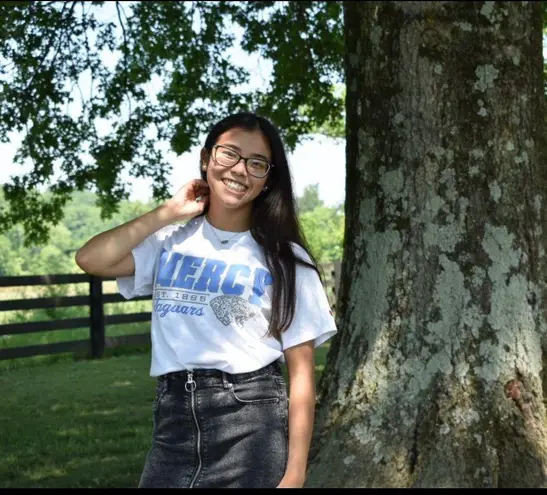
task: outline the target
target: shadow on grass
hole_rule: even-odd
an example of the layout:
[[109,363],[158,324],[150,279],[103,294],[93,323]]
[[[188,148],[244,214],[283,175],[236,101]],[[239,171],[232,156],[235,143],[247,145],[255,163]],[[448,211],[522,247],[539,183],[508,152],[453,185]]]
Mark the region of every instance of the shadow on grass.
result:
[[13,373],[4,374],[0,387],[3,399],[0,403],[0,423],[2,427],[2,439],[3,461],[0,465],[0,486],[4,488],[135,487],[138,483],[146,453],[150,445],[152,424],[152,403],[155,391],[155,380],[149,376],[149,353],[138,355],[57,363],[53,365],[22,368]]

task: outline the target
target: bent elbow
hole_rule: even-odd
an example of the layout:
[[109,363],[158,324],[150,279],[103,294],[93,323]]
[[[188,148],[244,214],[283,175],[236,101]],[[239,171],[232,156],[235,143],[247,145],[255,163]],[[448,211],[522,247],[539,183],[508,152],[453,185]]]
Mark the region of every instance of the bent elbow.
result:
[[75,257],[75,261],[78,267],[85,272],[89,274],[94,274],[93,271],[92,264],[90,264],[89,258],[84,254],[86,253],[81,251],[83,250],[78,250],[76,253]]

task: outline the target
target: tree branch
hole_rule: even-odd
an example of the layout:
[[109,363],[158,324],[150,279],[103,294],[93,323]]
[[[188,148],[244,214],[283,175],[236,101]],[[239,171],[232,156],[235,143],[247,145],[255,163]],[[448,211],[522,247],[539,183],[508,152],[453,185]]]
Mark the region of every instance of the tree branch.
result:
[[91,51],[89,39],[87,31],[88,27],[87,26],[87,16],[86,18],[88,12],[85,11],[85,2],[82,1],[82,21],[83,31],[85,39],[86,54],[87,60],[87,67],[89,68],[91,75],[91,79],[89,93],[89,101],[92,102],[93,100],[93,87],[94,73],[92,65],[90,58],[90,51]]
[[[35,71],[28,84],[24,91],[26,94],[30,90],[37,74],[42,72],[44,63],[56,39],[58,41],[57,45],[51,66],[53,66],[56,57],[60,46],[60,41],[62,38],[63,33],[62,30],[58,37],[56,37],[56,30],[53,30],[53,34],[49,37],[48,43]],[[63,18],[63,14],[68,4],[63,2],[63,4],[60,15],[61,20]],[[72,2],[70,14],[74,9],[76,2]]]
[[[125,50],[124,54],[125,78],[125,84],[127,88],[127,83],[128,69],[127,62],[128,46],[126,33],[125,28],[121,16],[121,10],[123,10],[123,6],[121,6],[119,1],[115,1],[118,19],[122,30],[123,37]],[[132,116],[131,99],[130,95],[126,93],[127,98],[128,102],[129,112],[129,120]],[[124,16],[127,21],[127,18],[124,11]]]

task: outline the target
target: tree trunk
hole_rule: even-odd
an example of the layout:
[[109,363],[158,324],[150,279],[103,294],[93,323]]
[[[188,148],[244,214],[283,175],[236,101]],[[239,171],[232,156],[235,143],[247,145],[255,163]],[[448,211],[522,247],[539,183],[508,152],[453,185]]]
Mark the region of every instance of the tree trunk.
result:
[[347,165],[346,236],[338,314],[339,335],[334,340],[319,389],[319,403],[308,478],[309,487],[538,487],[547,485],[547,442],[542,372],[545,326],[545,203],[546,185],[541,3],[530,2],[346,2],[345,9],[347,100]]

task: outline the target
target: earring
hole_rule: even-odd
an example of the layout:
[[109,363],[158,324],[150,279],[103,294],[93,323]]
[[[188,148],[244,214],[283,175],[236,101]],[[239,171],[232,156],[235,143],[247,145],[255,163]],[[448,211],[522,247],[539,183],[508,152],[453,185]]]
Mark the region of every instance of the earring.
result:
[[265,192],[268,190],[268,186],[265,186],[263,189],[264,193]]

